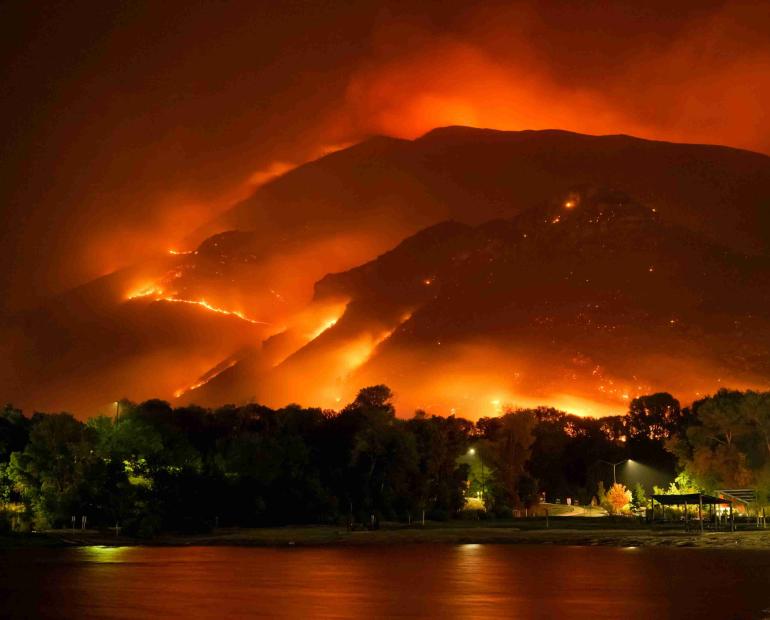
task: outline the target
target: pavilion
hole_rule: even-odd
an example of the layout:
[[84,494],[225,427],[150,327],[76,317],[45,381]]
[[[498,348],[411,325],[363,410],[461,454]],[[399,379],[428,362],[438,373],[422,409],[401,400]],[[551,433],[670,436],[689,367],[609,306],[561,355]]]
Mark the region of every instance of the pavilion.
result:
[[665,522],[665,507],[672,506],[683,508],[684,526],[687,531],[691,520],[689,508],[697,506],[698,512],[697,520],[700,527],[700,532],[704,532],[704,506],[708,507],[710,512],[710,522],[716,530],[719,525],[716,512],[716,506],[729,506],[729,531],[735,531],[735,525],[733,509],[734,500],[726,497],[719,497],[702,493],[687,493],[685,494],[657,494],[651,496],[651,509],[652,523],[656,522],[656,512],[655,507],[656,503],[661,506],[660,515],[660,522]]

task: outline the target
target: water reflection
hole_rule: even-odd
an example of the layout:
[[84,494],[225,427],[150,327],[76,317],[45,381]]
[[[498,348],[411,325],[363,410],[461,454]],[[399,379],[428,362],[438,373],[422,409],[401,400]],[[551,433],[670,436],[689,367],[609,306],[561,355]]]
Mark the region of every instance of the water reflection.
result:
[[649,619],[704,617],[753,618],[770,605],[766,576],[770,563],[770,555],[760,552],[666,549],[632,549],[474,545],[444,546],[417,545],[394,547],[355,547],[272,549],[209,547],[161,548],[114,548],[96,547],[62,550],[17,550],[0,552],[0,616],[11,618],[240,618],[244,617],[337,618],[385,617],[512,618]]

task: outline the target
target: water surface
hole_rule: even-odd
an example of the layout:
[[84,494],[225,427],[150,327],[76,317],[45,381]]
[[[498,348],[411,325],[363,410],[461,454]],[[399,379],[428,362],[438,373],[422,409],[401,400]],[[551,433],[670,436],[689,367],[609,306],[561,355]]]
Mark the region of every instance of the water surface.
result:
[[396,617],[582,619],[594,620],[688,618],[763,618],[770,602],[770,552],[651,548],[637,549],[501,545],[416,545],[412,546],[299,548],[274,549],[234,547],[29,549],[0,551],[0,616],[7,618],[236,618],[259,617],[323,618],[391,618]]

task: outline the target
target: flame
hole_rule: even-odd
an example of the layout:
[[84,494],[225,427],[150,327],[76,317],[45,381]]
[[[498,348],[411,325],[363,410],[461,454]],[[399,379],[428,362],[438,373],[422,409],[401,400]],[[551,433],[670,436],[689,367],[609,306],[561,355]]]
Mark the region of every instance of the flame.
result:
[[244,321],[254,324],[265,325],[269,325],[270,323],[253,319],[248,317],[240,311],[232,311],[212,305],[204,300],[190,300],[173,297],[164,297],[155,301],[163,301],[171,303],[180,303],[197,305],[213,312],[224,315],[236,317]]
[[194,250],[185,251],[181,251],[173,249],[168,249],[168,254],[173,255],[188,255],[196,253]]
[[309,335],[308,340],[311,341],[313,340],[329,329],[333,327],[339,321],[339,315],[337,317],[330,319],[324,321],[313,333]]
[[155,302],[181,303],[199,306],[209,311],[219,314],[235,317],[252,324],[265,325],[269,325],[270,323],[250,318],[240,311],[230,310],[213,305],[204,299],[194,300],[184,299],[168,293],[161,287],[157,285],[150,285],[142,287],[127,295],[128,300],[140,299],[150,297]]
[[127,299],[130,300],[147,297],[156,297],[161,296],[165,293],[163,289],[155,285],[149,285],[138,289],[132,292],[127,295]]
[[223,365],[208,373],[203,377],[188,387],[179,389],[174,392],[174,397],[179,398],[185,394],[198,389],[206,384],[230,368],[231,368],[238,362],[238,358],[233,358]]

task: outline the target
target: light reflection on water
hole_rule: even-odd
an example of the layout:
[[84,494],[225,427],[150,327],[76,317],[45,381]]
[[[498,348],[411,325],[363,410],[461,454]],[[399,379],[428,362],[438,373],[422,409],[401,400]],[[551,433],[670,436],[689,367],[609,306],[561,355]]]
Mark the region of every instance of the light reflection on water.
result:
[[39,617],[60,618],[237,618],[248,617],[339,618],[431,617],[452,618],[533,618],[650,619],[706,617],[731,618],[760,618],[761,610],[770,606],[770,554],[759,552],[670,549],[634,549],[484,545],[417,545],[409,546],[270,549],[215,547],[150,548],[132,547],[95,547],[59,550],[13,550],[0,552],[0,616],[7,618]]

